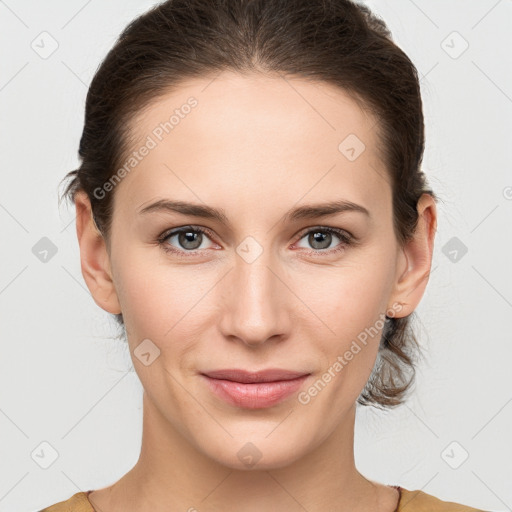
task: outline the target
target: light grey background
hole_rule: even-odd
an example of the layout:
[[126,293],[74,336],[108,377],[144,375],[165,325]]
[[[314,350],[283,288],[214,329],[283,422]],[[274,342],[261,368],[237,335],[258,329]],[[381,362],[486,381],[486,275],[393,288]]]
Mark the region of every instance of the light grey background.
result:
[[[138,459],[141,435],[141,387],[123,343],[114,339],[116,324],[93,301],[81,276],[73,208],[58,207],[58,184],[68,170],[75,169],[87,87],[97,67],[127,22],[156,3],[148,0],[0,1],[1,72],[0,77],[1,160],[0,217],[1,234],[0,301],[1,320],[0,401],[0,511],[34,511],[82,491],[106,486],[124,475]],[[443,499],[495,511],[512,510],[512,378],[510,374],[512,301],[512,176],[511,165],[512,129],[511,0],[376,0],[367,2],[387,23],[397,41],[420,70],[427,138],[424,167],[431,185],[441,198],[432,275],[418,313],[417,331],[428,360],[419,368],[416,388],[407,404],[389,413],[360,408],[356,424],[356,462],[363,475],[381,482],[424,491]],[[58,250],[44,262],[36,244],[46,236]],[[53,449],[59,456],[46,470],[40,466],[51,462]]]

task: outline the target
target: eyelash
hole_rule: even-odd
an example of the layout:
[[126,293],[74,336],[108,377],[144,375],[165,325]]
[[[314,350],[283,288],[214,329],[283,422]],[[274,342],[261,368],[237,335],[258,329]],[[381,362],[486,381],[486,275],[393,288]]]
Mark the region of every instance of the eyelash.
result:
[[[317,226],[302,233],[298,240],[299,241],[311,233],[322,232],[334,234],[340,238],[341,242],[338,246],[333,249],[316,250],[312,249],[305,252],[315,257],[319,256],[332,255],[341,251],[345,250],[345,248],[356,243],[356,240],[354,236],[343,230],[326,226]],[[185,232],[194,232],[201,233],[213,238],[213,233],[208,229],[198,226],[191,226],[182,227],[171,231],[166,231],[157,238],[157,242],[165,252],[174,254],[180,257],[190,257],[199,253],[204,249],[199,249],[188,251],[177,249],[167,243],[167,239],[177,234]]]

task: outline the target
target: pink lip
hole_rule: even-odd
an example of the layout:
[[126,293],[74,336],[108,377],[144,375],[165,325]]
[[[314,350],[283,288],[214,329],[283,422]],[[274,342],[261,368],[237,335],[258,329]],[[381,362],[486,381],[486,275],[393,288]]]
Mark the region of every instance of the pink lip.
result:
[[298,390],[309,375],[302,372],[295,372],[287,370],[274,369],[257,372],[248,372],[244,370],[233,369],[213,371],[201,374],[205,379],[211,391],[232,405],[249,409],[253,409],[269,407],[279,402]]

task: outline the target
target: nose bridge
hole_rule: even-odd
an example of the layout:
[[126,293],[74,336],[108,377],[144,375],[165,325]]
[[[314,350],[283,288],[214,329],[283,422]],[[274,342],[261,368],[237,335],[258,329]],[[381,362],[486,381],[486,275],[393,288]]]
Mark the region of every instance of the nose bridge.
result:
[[277,259],[273,257],[272,250],[268,247],[264,248],[255,240],[248,236],[236,249],[235,265],[226,284],[227,288],[223,313],[222,328],[225,336],[235,336],[248,344],[253,345],[263,343],[272,336],[285,334],[288,327],[286,323],[285,297],[283,296],[284,286],[276,275],[279,271],[276,264]]

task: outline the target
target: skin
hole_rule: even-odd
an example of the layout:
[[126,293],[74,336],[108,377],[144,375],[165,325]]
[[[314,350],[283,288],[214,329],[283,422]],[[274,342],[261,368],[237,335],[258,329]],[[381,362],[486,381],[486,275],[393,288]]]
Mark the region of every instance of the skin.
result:
[[[354,457],[355,403],[375,364],[381,333],[372,337],[307,405],[300,404],[296,393],[272,407],[254,410],[232,406],[211,393],[198,373],[221,368],[281,368],[311,372],[301,391],[309,389],[364,330],[401,303],[396,318],[412,314],[423,296],[430,272],[437,214],[434,200],[425,193],[418,202],[419,222],[413,240],[400,248],[393,230],[391,190],[385,167],[377,152],[378,126],[344,91],[327,84],[303,80],[225,72],[215,78],[194,79],[167,93],[144,110],[132,124],[135,151],[154,128],[193,95],[199,103],[115,188],[112,229],[107,243],[92,222],[89,199],[82,193],[76,194],[77,228],[83,276],[96,303],[111,314],[123,313],[133,364],[143,386],[143,433],[141,455],[135,466],[116,483],[88,495],[95,509],[102,512],[180,510],[251,512],[265,510],[309,511],[394,512],[399,498],[396,489],[366,479],[356,468]],[[141,214],[138,210],[159,199],[181,200],[222,209],[230,224],[169,211]],[[353,210],[313,219],[290,221],[283,216],[293,207],[342,199],[367,207],[371,218]],[[203,235],[198,255],[190,255],[176,235],[165,242],[184,254],[184,258],[167,252],[155,241],[162,232],[188,225],[207,227],[215,236]],[[321,246],[307,229],[327,226],[346,230],[358,240],[337,253],[327,254],[344,242],[335,234]],[[352,162],[339,151],[338,145],[352,132],[367,148]],[[147,338],[159,349],[161,354],[146,367],[133,352]],[[262,249],[260,256],[249,264],[235,249],[250,235]],[[250,441],[262,455],[255,465],[249,468],[236,453]]]

